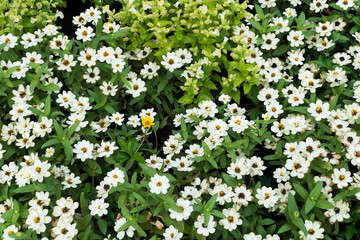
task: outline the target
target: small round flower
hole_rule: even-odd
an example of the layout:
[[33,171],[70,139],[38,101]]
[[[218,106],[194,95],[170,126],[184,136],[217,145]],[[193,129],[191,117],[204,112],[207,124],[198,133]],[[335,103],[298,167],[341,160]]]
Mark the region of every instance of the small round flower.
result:
[[165,60],[161,62],[162,65],[171,72],[173,72],[175,69],[180,68],[183,66],[182,59],[179,57],[173,52],[169,52],[165,55],[163,55],[163,60]]
[[353,180],[353,178],[351,176],[351,172],[346,170],[345,168],[341,168],[340,170],[336,168],[335,167],[333,174],[331,175],[332,179],[332,182],[335,184],[337,184],[337,187],[340,189],[344,187],[347,187]]
[[190,216],[193,211],[193,206],[192,208],[191,203],[189,200],[185,200],[181,198],[179,198],[176,203],[177,205],[181,210],[181,212],[178,212],[171,209],[169,209],[170,215],[170,216],[172,219],[176,219],[177,221],[181,221],[189,219]]
[[9,236],[10,234],[17,233],[19,230],[19,228],[14,225],[10,225],[10,226],[4,229],[3,232],[2,239],[5,240],[13,240],[14,238]]
[[149,128],[155,124],[154,122],[154,118],[152,117],[146,116],[141,119],[142,121],[142,126],[145,128]]
[[327,118],[329,114],[329,107],[330,107],[329,103],[324,103],[320,100],[317,100],[316,103],[310,103],[309,108],[306,110],[316,119],[314,120],[319,121],[324,118]]
[[76,35],[76,39],[81,41],[90,41],[92,37],[95,37],[95,33],[93,32],[93,28],[91,27],[80,26],[76,31],[75,33]]
[[160,194],[160,193],[165,194],[166,194],[169,187],[170,187],[169,180],[166,176],[161,176],[157,174],[156,174],[152,177],[151,178],[149,183],[150,191],[151,193]]
[[75,153],[77,158],[84,162],[87,159],[92,159],[93,157],[92,153],[94,146],[95,145],[86,140],[83,140],[74,145],[74,149],[73,152]]
[[107,209],[109,206],[109,204],[105,202],[106,201],[102,198],[98,199],[92,200],[90,205],[89,206],[90,214],[94,216],[95,215],[97,215],[101,217],[102,215],[106,215],[108,213]]
[[277,36],[273,33],[270,33],[266,34],[262,34],[262,38],[264,41],[261,46],[261,49],[269,50],[278,48],[277,47],[277,45],[280,40],[280,39],[275,37]]
[[184,233],[179,232],[173,225],[171,225],[166,229],[165,230],[164,234],[163,232],[164,240],[180,240],[182,238],[183,234]]
[[219,96],[218,100],[224,104],[225,104],[229,103],[231,99],[229,95],[225,94],[223,94]]
[[346,219],[350,218],[350,214],[349,213],[350,209],[349,204],[348,202],[343,202],[342,198],[341,200],[335,202],[335,208],[327,210],[324,214],[327,217],[329,217],[329,221],[332,225],[333,224],[336,222],[343,222],[344,219]]
[[221,225],[226,229],[230,231],[232,231],[236,229],[238,225],[240,225],[242,224],[242,220],[240,219],[240,215],[235,208],[232,208],[228,209],[223,209],[222,213],[225,215],[225,218],[221,219],[219,222],[220,226]]
[[263,205],[267,208],[274,207],[276,203],[278,200],[278,196],[277,196],[275,191],[272,188],[263,186],[262,188],[257,190],[257,194],[255,196],[258,200],[258,204]]
[[300,234],[300,238],[306,240],[311,240],[322,239],[324,238],[323,231],[324,233],[324,229],[320,227],[321,225],[321,223],[317,221],[311,222],[313,221],[305,220],[305,225],[307,232],[307,236],[305,236],[304,232],[300,230],[299,232]]
[[202,215],[198,215],[197,219],[198,220],[194,222],[194,225],[197,230],[197,233],[206,237],[210,235],[208,234],[212,234],[214,233],[216,229],[215,228],[217,224],[216,225],[216,221],[214,221],[214,216],[210,215],[210,218],[208,223],[206,227],[205,225],[204,214],[200,214]]
[[199,8],[202,13],[205,14],[206,14],[208,9],[206,5],[201,5],[203,6],[199,6],[201,7]]

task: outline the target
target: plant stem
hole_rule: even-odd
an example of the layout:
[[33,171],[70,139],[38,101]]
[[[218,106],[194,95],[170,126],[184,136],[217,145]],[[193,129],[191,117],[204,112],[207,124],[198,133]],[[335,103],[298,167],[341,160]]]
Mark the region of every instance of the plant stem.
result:
[[135,153],[137,153],[144,142],[145,140],[146,134],[148,131],[148,130],[147,128],[145,132],[144,132],[142,141],[137,149]]

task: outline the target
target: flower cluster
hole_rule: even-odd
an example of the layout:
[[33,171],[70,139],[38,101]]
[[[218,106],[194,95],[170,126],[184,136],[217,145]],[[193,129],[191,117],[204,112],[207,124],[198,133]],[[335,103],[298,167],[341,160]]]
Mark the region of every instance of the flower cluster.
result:
[[[45,25],[39,20],[29,19],[31,27],[0,30],[0,203],[0,239],[166,239],[236,239],[255,240],[356,238],[360,192],[360,138],[357,134],[360,114],[360,87],[357,71],[360,67],[360,18],[356,14],[360,6],[353,0],[326,1],[320,0],[279,2],[272,0],[249,2],[249,14],[245,12],[246,5],[232,1],[194,1],[180,0],[174,3],[160,0],[138,2],[125,0],[118,12],[99,2],[72,18],[75,37],[65,36],[51,18]],[[27,15],[22,19],[14,7],[7,14],[9,20],[19,24],[26,20]],[[55,18],[68,17],[57,11]]]

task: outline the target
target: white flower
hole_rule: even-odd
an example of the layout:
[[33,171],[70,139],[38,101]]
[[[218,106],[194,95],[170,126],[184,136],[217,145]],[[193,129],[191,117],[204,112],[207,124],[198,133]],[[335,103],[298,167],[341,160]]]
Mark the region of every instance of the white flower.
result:
[[105,202],[106,201],[102,198],[98,199],[92,200],[90,205],[89,206],[90,214],[94,216],[95,215],[97,215],[101,217],[102,215],[106,215],[108,213],[107,209],[109,206],[109,204]]
[[169,180],[166,176],[161,176],[157,174],[156,174],[152,177],[151,178],[149,183],[150,191],[151,193],[160,194],[160,193],[165,194],[166,194],[169,187],[170,187]]
[[273,33],[270,33],[266,34],[262,34],[263,44],[262,42],[261,49],[269,50],[272,49],[276,49],[277,47],[277,45],[280,40],[280,39],[275,37],[277,36]]
[[101,92],[105,95],[108,95],[115,96],[118,90],[118,88],[115,84],[114,86],[111,82],[106,82],[104,81],[102,85],[99,88],[103,91]]
[[29,209],[29,214],[26,220],[26,223],[30,229],[34,230],[37,234],[41,234],[39,233],[45,232],[46,228],[46,224],[47,224],[51,221],[51,217],[49,216],[47,216],[48,211],[47,209],[43,209],[39,207],[37,207]]
[[267,208],[274,207],[276,203],[278,200],[278,198],[275,191],[272,188],[263,186],[262,188],[257,190],[257,194],[255,196],[258,200],[258,204],[261,205],[263,205]]
[[118,183],[124,183],[124,176],[125,176],[123,171],[118,168],[116,168],[111,171],[107,173],[107,177],[112,180],[110,181],[109,181],[113,186],[117,186]]
[[315,13],[317,13],[323,11],[323,10],[328,8],[329,6],[326,2],[328,1],[326,0],[313,0],[311,4],[310,2],[310,9],[311,11],[315,11]]
[[322,239],[324,238],[323,231],[324,233],[324,229],[320,227],[321,225],[321,223],[317,221],[311,222],[313,221],[305,220],[305,226],[307,231],[307,235],[306,237],[302,230],[299,231],[300,235],[301,238],[305,240],[311,240]]
[[74,67],[76,65],[77,61],[74,61],[74,56],[72,55],[65,54],[62,61],[61,59],[55,63],[58,65],[58,70],[65,70],[69,72],[71,72],[71,67]]
[[221,50],[219,49],[215,49],[214,54],[213,52],[213,56],[216,56],[220,58],[221,56]]
[[219,96],[218,100],[224,104],[225,104],[229,103],[231,99],[229,95],[225,94],[223,94]]
[[169,208],[170,216],[171,218],[176,220],[177,221],[181,221],[189,219],[190,216],[193,211],[193,206],[192,208],[191,203],[189,200],[185,200],[181,198],[179,198],[176,203],[177,205],[181,210],[181,212],[178,212],[173,210]]
[[161,64],[167,69],[171,72],[173,72],[175,69],[180,68],[183,66],[182,59],[175,54],[175,52],[168,52],[167,54],[162,56],[163,57],[163,61],[161,61]]
[[13,233],[17,233],[19,230],[19,228],[14,225],[11,225],[9,226],[3,230],[3,232],[2,239],[5,240],[12,240],[15,238],[8,236]]
[[53,209],[53,211],[52,215],[56,217],[62,217],[60,216],[67,217],[71,217],[75,214],[75,210],[78,208],[79,204],[78,202],[74,202],[71,197],[67,197],[66,199],[63,197],[59,198],[61,199],[56,200],[56,205]]
[[350,214],[349,213],[350,209],[349,204],[348,202],[343,202],[342,198],[341,200],[336,201],[334,205],[335,205],[335,208],[327,210],[324,214],[327,217],[329,217],[329,221],[332,225],[333,224],[336,222],[343,222],[344,219],[346,219],[350,218]]
[[144,76],[144,78],[152,79],[154,77],[158,76],[158,74],[157,72],[160,68],[161,67],[157,65],[156,62],[148,62],[148,64],[144,64],[143,69],[141,69],[140,74]]
[[87,159],[92,159],[93,157],[92,153],[94,146],[93,144],[86,140],[81,140],[83,141],[79,141],[76,145],[75,143],[73,152],[78,155],[76,155],[77,158],[84,162]]
[[144,92],[148,89],[145,86],[145,82],[140,79],[133,79],[133,80],[128,83],[130,83],[130,87],[126,85],[127,91],[126,89],[126,93],[130,94],[135,98],[139,96],[141,92]]
[[93,32],[93,28],[91,27],[80,26],[76,31],[75,33],[76,35],[76,39],[81,41],[89,41],[93,38],[91,37],[95,37],[95,33]]
[[55,235],[56,234],[55,240],[66,239],[72,239],[77,235],[78,231],[76,228],[76,223],[71,224],[70,222],[66,221],[58,221],[56,227],[52,228],[52,231]]
[[117,125],[121,126],[124,120],[124,114],[121,114],[118,112],[115,113],[110,116],[110,122],[113,123],[117,124]]
[[199,6],[201,7],[199,8],[202,13],[205,14],[206,14],[208,9],[206,5],[201,5],[203,6]]
[[329,108],[330,106],[328,102],[324,103],[320,100],[317,100],[316,103],[310,103],[309,108],[306,110],[316,119],[314,120],[319,121],[324,118],[327,118],[329,114]]
[[252,232],[249,234],[245,234],[244,236],[244,240],[262,240],[262,236],[260,235],[254,235],[256,234]]
[[166,227],[164,234],[163,232],[164,240],[180,240],[182,238],[183,234],[184,233],[179,232],[173,225],[170,225],[167,229]]
[[111,61],[111,65],[113,70],[113,73],[122,72],[123,68],[124,70],[125,64],[126,64],[124,60],[120,58],[116,59],[115,59]]
[[97,150],[98,154],[99,152],[99,157],[110,157],[113,153],[115,150],[119,149],[116,145],[115,147],[115,142],[111,142],[111,144],[109,141],[107,142],[102,141],[101,144],[101,145]]
[[43,178],[45,177],[49,177],[50,176],[50,172],[48,170],[50,169],[51,165],[51,164],[46,161],[41,161],[37,159],[31,167],[33,169],[33,173],[32,180],[35,181],[43,182]]
[[350,171],[346,171],[346,169],[344,168],[339,169],[335,168],[332,175],[331,174],[332,182],[335,184],[337,184],[337,187],[340,189],[344,187],[347,187],[353,180],[352,176],[351,178],[351,173]]
[[127,124],[133,127],[134,128],[139,127],[137,126],[141,126],[140,118],[137,115],[133,115],[129,117],[128,120]]
[[211,214],[209,220],[209,221],[206,227],[204,224],[204,214],[200,214],[202,215],[198,215],[197,219],[198,220],[194,222],[194,225],[197,230],[197,233],[206,237],[210,235],[208,234],[212,234],[214,233],[216,229],[215,228],[217,224],[216,225],[216,221],[214,221],[214,218]]
[[67,189],[68,188],[76,188],[79,183],[80,185],[81,181],[79,176],[75,176],[74,172],[69,174],[65,175],[64,181],[61,183],[65,186],[63,186],[63,190]]
[[232,208],[228,209],[223,209],[222,212],[225,216],[225,218],[224,218],[219,221],[220,226],[221,225],[226,229],[230,231],[232,231],[236,229],[238,225],[240,225],[242,224],[242,220],[240,219],[240,215],[237,211],[236,209]]
[[7,51],[11,48],[14,48],[17,44],[18,37],[17,37],[10,33],[6,34],[8,35],[4,35],[4,34],[0,36],[0,44],[6,43],[6,44],[3,49],[3,51]]
[[242,205],[246,207],[250,201],[253,201],[252,191],[251,189],[247,189],[245,184],[244,184],[239,187],[240,186],[235,186],[234,191],[235,195],[234,193],[233,199],[232,199],[234,203],[240,206],[242,206]]
[[191,52],[186,49],[179,49],[175,52],[175,56],[176,55],[180,58],[182,63],[185,64],[190,64],[192,60],[192,56]]
[[[117,233],[117,238],[119,239],[123,239],[125,236],[125,231],[122,231],[118,232],[119,228],[127,222],[126,219],[127,218],[121,217],[115,222],[114,230],[119,233]],[[131,238],[132,238],[134,234],[135,228],[131,226],[130,225],[126,231],[127,236]]]

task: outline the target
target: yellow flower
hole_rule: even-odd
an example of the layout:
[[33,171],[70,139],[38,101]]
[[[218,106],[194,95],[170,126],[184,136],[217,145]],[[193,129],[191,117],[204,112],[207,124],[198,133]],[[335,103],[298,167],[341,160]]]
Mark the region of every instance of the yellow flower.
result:
[[154,121],[153,117],[146,116],[142,118],[142,124],[144,128],[150,128],[153,124],[154,126]]

